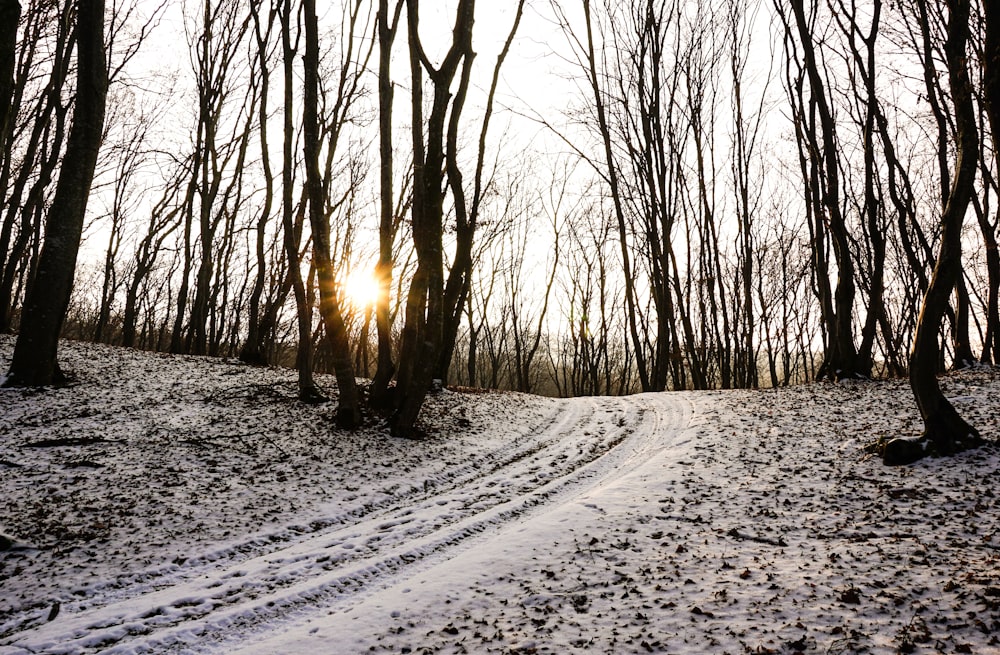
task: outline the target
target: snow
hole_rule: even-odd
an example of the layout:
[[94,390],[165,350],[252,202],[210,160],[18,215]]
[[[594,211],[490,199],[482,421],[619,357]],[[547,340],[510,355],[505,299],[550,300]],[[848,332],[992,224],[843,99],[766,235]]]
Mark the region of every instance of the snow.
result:
[[[690,392],[560,400],[505,393],[440,392],[430,398],[424,417],[428,440],[394,440],[374,421],[353,435],[334,428],[333,407],[295,403],[295,373],[216,359],[172,356],[66,342],[59,357],[80,383],[63,390],[0,389],[0,533],[14,546],[0,552],[0,654],[151,653],[666,653],[1000,653],[1000,509],[995,482],[1000,450],[995,443],[951,459],[926,459],[910,467],[886,468],[864,448],[878,437],[917,435],[920,424],[905,382],[853,382],[758,391]],[[992,368],[947,375],[941,383],[965,417],[991,441],[998,435],[1000,380]],[[0,336],[0,371],[9,364],[13,340]]]

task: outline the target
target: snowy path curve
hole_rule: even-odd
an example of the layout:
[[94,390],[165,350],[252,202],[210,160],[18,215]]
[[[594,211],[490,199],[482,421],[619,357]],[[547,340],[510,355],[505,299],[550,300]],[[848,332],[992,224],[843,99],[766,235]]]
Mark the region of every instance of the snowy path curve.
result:
[[79,601],[64,604],[59,620],[40,624],[26,621],[4,637],[2,655],[45,652],[55,654],[99,653],[229,652],[280,627],[300,622],[312,615],[346,612],[380,589],[403,585],[413,576],[442,567],[466,550],[506,540],[516,543],[516,527],[624,477],[670,446],[692,421],[693,405],[683,394],[646,394],[621,398],[584,398],[568,400],[547,422],[502,450],[481,453],[464,465],[403,490],[388,499],[306,526],[296,525],[217,550],[172,566],[126,574]]

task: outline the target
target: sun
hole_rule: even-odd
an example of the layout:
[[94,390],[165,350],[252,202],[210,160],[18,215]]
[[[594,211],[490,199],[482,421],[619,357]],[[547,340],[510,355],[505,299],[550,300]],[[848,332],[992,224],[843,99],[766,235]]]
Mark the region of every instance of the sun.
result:
[[378,297],[378,284],[372,272],[368,270],[356,270],[349,274],[343,286],[345,296],[349,303],[358,309],[364,309],[375,304]]

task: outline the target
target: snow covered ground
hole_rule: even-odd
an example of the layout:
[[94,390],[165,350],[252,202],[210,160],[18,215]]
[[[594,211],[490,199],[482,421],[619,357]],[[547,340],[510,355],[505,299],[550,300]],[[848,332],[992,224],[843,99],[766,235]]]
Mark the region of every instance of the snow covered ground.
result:
[[[0,390],[0,536],[0,577],[0,655],[43,653],[648,653],[1000,653],[1000,506],[997,502],[999,449],[995,444],[961,456],[888,470],[863,447],[880,436],[916,435],[920,424],[904,382],[811,385],[774,391],[651,394],[622,398],[547,399],[514,394],[444,392],[431,398],[425,415],[431,438],[417,442],[393,440],[375,425],[351,435],[333,428],[332,406],[306,407],[294,402],[294,372],[203,358],[169,356],[65,342],[60,360],[79,377],[79,385],[64,390]],[[948,376],[942,384],[965,416],[991,440],[1000,435],[1000,381],[996,370],[982,369]],[[0,367],[6,370],[14,341],[0,336]]]

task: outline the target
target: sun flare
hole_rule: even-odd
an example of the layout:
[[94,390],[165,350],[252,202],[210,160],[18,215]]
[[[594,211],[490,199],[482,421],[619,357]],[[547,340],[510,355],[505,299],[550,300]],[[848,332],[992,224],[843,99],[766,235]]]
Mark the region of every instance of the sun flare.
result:
[[344,292],[347,299],[355,308],[362,309],[375,305],[378,295],[378,284],[372,272],[368,270],[355,270],[349,274],[344,285]]

